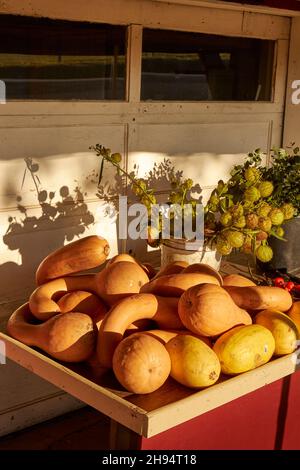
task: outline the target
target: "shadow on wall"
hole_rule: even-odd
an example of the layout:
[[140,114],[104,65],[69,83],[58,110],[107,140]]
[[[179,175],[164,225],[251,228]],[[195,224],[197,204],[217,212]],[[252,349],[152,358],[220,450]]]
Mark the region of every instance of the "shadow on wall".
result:
[[[73,190],[66,186],[62,186],[54,191],[44,189],[38,175],[39,165],[29,158],[25,158],[25,169],[22,186],[26,177],[31,178],[35,188],[37,203],[36,207],[27,207],[22,202],[22,196],[16,196],[17,216],[8,215],[8,223],[3,238],[3,244],[7,249],[16,253],[19,258],[20,262],[8,261],[0,265],[0,301],[4,302],[14,299],[26,298],[32,291],[35,285],[35,271],[41,260],[51,252],[67,243],[83,236],[88,235],[87,230],[96,223],[94,216],[89,210],[84,198],[86,194],[77,185]],[[97,191],[97,196],[101,202],[105,203],[102,217],[116,220],[117,228],[119,234],[119,220],[117,216],[119,208],[119,194],[127,195],[129,204],[140,201],[132,191],[130,181],[116,172],[113,179],[106,180],[104,184],[97,185],[99,176],[96,170],[87,178]],[[165,203],[173,181],[184,182],[183,171],[176,170],[172,161],[166,158],[159,163],[154,163],[152,168],[145,174],[136,164],[130,173],[132,177],[143,177],[149,188],[153,188],[159,203]],[[150,262],[155,260],[157,250],[150,250],[146,240],[126,240],[126,251],[139,259]],[[192,189],[193,196],[201,199],[201,187],[197,184]],[[118,248],[119,252],[124,248],[118,239]],[[128,225],[133,218],[128,217]],[[110,165],[106,163],[108,169]]]
[[84,194],[78,186],[71,190],[66,186],[62,186],[57,192],[43,189],[38,176],[39,166],[30,159],[25,159],[26,167],[24,174],[23,183],[26,173],[30,175],[34,183],[38,204],[37,208],[28,210],[22,203],[22,199],[19,195],[16,200],[19,213],[17,217],[9,216],[7,229],[2,241],[10,251],[18,251],[21,263],[9,262],[0,265],[1,295],[1,300],[11,300],[11,293],[21,296],[33,291],[35,271],[42,259],[52,251],[81,236],[94,222],[94,217],[84,201]]

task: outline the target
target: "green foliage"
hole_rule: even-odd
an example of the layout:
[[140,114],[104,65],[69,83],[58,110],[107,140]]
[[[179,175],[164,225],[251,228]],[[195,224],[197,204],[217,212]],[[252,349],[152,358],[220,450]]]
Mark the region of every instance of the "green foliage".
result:
[[264,176],[273,182],[275,188],[271,198],[273,204],[279,207],[285,203],[292,204],[296,211],[295,215],[300,214],[300,162],[299,147],[295,147],[291,153],[286,150],[281,148],[272,150],[271,159],[272,166],[268,168],[264,168]]
[[[294,148],[292,155],[283,149],[273,149],[271,156],[272,166],[267,167],[262,164],[264,155],[259,148],[249,154],[244,164],[234,166],[230,177],[227,182],[220,180],[211,195],[204,209],[205,219],[204,230],[205,242],[216,248],[222,255],[228,255],[234,249],[239,249],[246,253],[252,252],[260,261],[269,261],[272,256],[272,251],[268,244],[268,238],[273,236],[283,241],[284,231],[280,225],[300,212],[300,163],[299,148]],[[151,208],[157,201],[154,189],[151,185],[151,179],[138,178],[134,172],[128,173],[122,166],[122,159],[120,153],[111,153],[111,150],[98,144],[91,148],[101,157],[99,183],[101,182],[105,161],[116,167],[117,173],[125,178],[135,196],[147,207],[149,216],[149,227],[151,218]],[[198,200],[193,198],[192,191],[194,184],[192,179],[175,178],[171,180],[171,187],[166,203],[170,206],[175,203],[183,209],[187,204],[195,220]],[[162,238],[161,229],[161,214],[157,227],[149,231],[148,242],[151,246],[158,246]],[[174,228],[177,214],[170,211],[170,225]]]
[[299,147],[285,149],[281,148],[272,148],[270,156],[270,166],[264,166],[262,163],[264,154],[258,149],[248,155],[246,162],[242,165],[236,165],[231,174],[236,179],[242,178],[244,172],[250,169],[259,171],[263,180],[271,182],[275,188],[267,200],[277,207],[281,207],[285,203],[291,204],[295,210],[294,216],[300,215],[300,162]]
[[284,241],[284,231],[281,226],[285,221],[296,215],[296,210],[299,206],[299,197],[300,185],[298,157],[299,149],[295,149],[292,157],[281,149],[277,151],[273,150],[272,156],[273,166],[268,168],[262,164],[264,154],[257,148],[254,152],[250,153],[244,164],[236,165],[231,172],[231,177],[227,182],[219,181],[217,188],[212,192],[206,208],[206,225],[215,226],[210,241],[222,255],[230,253],[233,248],[240,249],[246,253],[252,252],[259,260],[267,262],[272,258],[272,251],[268,244],[268,239],[272,236]]

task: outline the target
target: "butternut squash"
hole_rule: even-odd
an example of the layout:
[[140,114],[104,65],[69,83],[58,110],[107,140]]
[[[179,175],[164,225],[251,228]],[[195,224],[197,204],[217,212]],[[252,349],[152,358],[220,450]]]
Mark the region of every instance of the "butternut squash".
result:
[[116,255],[107,262],[106,266],[108,266],[111,264],[123,261],[131,262],[137,264],[142,267],[142,268],[146,273],[150,280],[152,278],[156,275],[156,271],[151,264],[147,263],[142,264],[135,259],[135,258],[128,254],[124,253]]
[[[74,312],[80,312],[90,316],[93,321],[98,331],[102,321],[106,314],[108,309],[102,300],[96,295],[89,292],[81,291],[73,291],[66,294],[57,301],[61,313]],[[136,332],[147,330],[156,324],[150,320],[139,320],[129,325],[126,330],[126,334],[138,333]],[[174,320],[170,317],[170,323],[174,325]],[[177,312],[178,298],[177,300],[176,307],[176,314]],[[178,314],[178,322],[181,324]]]
[[188,334],[200,339],[206,344],[210,347],[212,347],[212,344],[209,338],[196,335],[188,330],[184,329],[180,330],[166,330],[155,329],[151,330],[145,331],[145,334],[149,334],[149,335],[154,337],[162,342],[162,344],[166,344],[167,343],[172,339],[178,336],[179,335],[186,335]]
[[54,358],[66,362],[79,362],[84,361],[92,355],[96,344],[96,334],[92,320],[88,315],[81,313],[72,313],[59,314],[40,324],[35,324],[36,321],[30,312],[29,304],[27,303],[17,309],[8,320],[7,331],[11,336],[29,346],[36,346],[47,353]]
[[232,286],[241,287],[254,286],[256,285],[253,281],[241,275],[237,274],[230,274],[223,277],[223,285],[226,286]]
[[289,316],[293,321],[296,325],[300,336],[300,301],[298,301],[294,303],[293,304],[291,308],[287,313]]
[[106,267],[114,263],[120,262],[123,261],[135,263],[137,264],[137,262],[135,258],[130,255],[126,253],[122,253],[117,255],[116,255],[107,261]]
[[218,338],[213,348],[220,361],[222,373],[230,375],[234,375],[251,370],[268,362],[271,358],[275,349],[275,341],[273,336],[269,330],[261,325],[256,324],[247,326],[238,326],[226,332]]
[[125,297],[139,292],[143,285],[149,282],[149,279],[143,268],[136,263],[125,261],[122,261],[111,264],[95,276],[95,289],[97,294],[109,305],[113,305],[120,300]]
[[51,280],[94,268],[104,263],[109,253],[110,249],[108,242],[104,238],[94,235],[85,237],[70,243],[51,253],[41,262],[36,271],[36,281],[37,285],[40,285]]
[[289,354],[295,351],[297,345],[297,341],[299,337],[298,331],[296,325],[290,317],[281,312],[271,309],[267,309],[269,310],[264,310],[258,313],[255,318],[255,323],[263,326],[269,330],[272,334],[275,340],[275,349],[274,354],[278,356]]
[[220,362],[215,352],[202,340],[192,335],[186,334],[178,335],[166,343],[166,348],[170,356],[171,362],[171,370],[170,374],[173,379],[185,386],[192,388],[201,388],[213,385],[219,378],[221,370]]
[[72,291],[78,291],[83,290],[95,293],[95,275],[80,275],[74,276],[64,277],[50,281],[36,288],[30,296],[29,299],[29,306],[32,313],[36,318],[42,321],[45,321],[57,314],[61,312],[59,305],[53,298],[58,293],[66,293]]
[[159,308],[155,316],[155,321],[160,329],[171,329],[175,330],[184,328],[182,323],[178,314],[178,303],[179,299],[171,297],[162,297],[156,296],[158,300],[159,304]]
[[235,287],[237,286],[223,286],[230,295],[234,301],[240,308],[248,310],[254,310],[275,309],[284,312],[290,309],[292,305],[292,298],[289,292],[283,289],[277,287],[261,286]]
[[143,268],[150,280],[154,278],[156,276],[157,272],[157,270],[149,263],[144,263],[140,266]]
[[38,287],[30,296],[29,301],[31,311],[35,317],[43,321],[60,312],[60,308],[54,298],[57,293],[81,290],[87,291],[96,294],[109,305],[111,305],[123,298],[138,292],[143,284],[149,281],[149,279],[141,267],[135,263],[122,261],[110,265],[100,272],[94,275],[82,275],[65,277],[53,280]]
[[106,315],[100,326],[97,347],[97,353],[100,364],[106,367],[111,367],[113,354],[118,344],[122,340],[126,330],[130,325],[138,320],[145,319],[151,319],[155,321],[163,316],[163,312],[168,310],[171,307],[164,297],[157,297],[152,294],[135,294],[135,295],[122,299],[118,304],[114,305]]
[[130,392],[137,394],[147,394],[156,390],[164,384],[170,373],[171,367],[171,363],[169,355],[165,347],[156,339],[148,335],[141,333],[136,333],[123,340],[117,347],[113,356],[113,370],[116,377],[123,387]]
[[99,331],[100,324],[108,310],[103,301],[96,295],[86,291],[82,291],[77,291],[69,292],[61,297],[57,302],[57,304],[61,313],[74,312],[79,312],[84,313],[90,316]]
[[152,330],[156,326],[154,322],[150,319],[140,319],[142,320],[138,320],[131,324],[127,327],[125,332],[124,333],[124,337],[126,337],[132,334],[140,332],[144,332],[150,330]]
[[182,271],[182,274],[187,273],[196,273],[207,274],[216,278],[220,286],[221,285],[223,284],[223,279],[219,272],[212,267],[204,263],[196,263],[188,266]]
[[194,286],[186,290],[179,300],[178,308],[179,316],[184,326],[191,331],[199,335],[211,337],[217,336],[234,327],[240,324],[250,325],[252,322],[250,315],[245,311],[236,306],[230,296],[222,287],[211,284],[204,284]]
[[179,274],[181,272],[189,265],[187,262],[183,261],[175,261],[165,266],[159,270],[155,277],[156,278],[167,275],[175,274]]
[[189,288],[195,285],[201,284],[208,283],[214,284],[220,286],[219,282],[216,277],[208,274],[196,273],[178,273],[180,274],[169,275],[163,276],[156,278],[149,282],[143,285],[140,291],[142,293],[150,293],[161,296],[172,297],[179,297]]

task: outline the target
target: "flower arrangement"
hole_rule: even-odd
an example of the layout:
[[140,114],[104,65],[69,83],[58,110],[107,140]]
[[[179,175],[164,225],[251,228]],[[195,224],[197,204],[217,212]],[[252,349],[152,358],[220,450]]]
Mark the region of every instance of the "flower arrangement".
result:
[[[244,164],[235,166],[228,181],[220,180],[211,194],[207,203],[204,208],[204,242],[222,255],[228,255],[234,250],[240,250],[246,253],[253,253],[256,258],[263,262],[269,262],[273,256],[273,252],[267,240],[272,236],[284,241],[284,231],[282,224],[293,217],[299,210],[300,201],[299,192],[299,162],[298,149],[294,149],[294,157],[291,157],[281,149],[272,151],[273,167],[269,168],[262,165],[263,153],[258,149],[249,154]],[[125,171],[120,164],[122,159],[120,153],[111,153],[110,150],[98,144],[92,148],[102,159],[100,166],[99,182],[101,181],[105,161],[115,166],[118,173],[129,179],[132,191],[147,208],[150,222],[151,205],[158,203],[153,188],[148,186],[146,179],[137,177]],[[167,205],[178,204],[182,207],[189,206],[195,219],[197,213],[197,204],[200,200],[193,197],[192,190],[194,184],[191,179],[175,179],[171,183],[171,187],[167,201]],[[162,241],[161,225],[159,220],[156,228],[149,224],[148,237],[148,243],[152,246],[159,246]],[[289,171],[287,176],[287,166]]]
[[217,249],[222,255],[229,255],[233,248],[240,249],[244,252],[248,253],[252,252],[259,261],[268,262],[273,258],[273,252],[268,242],[269,237],[273,236],[285,241],[282,224],[293,217],[295,212],[294,206],[278,198],[278,182],[272,178],[272,173],[265,167],[261,165],[262,159],[262,152],[258,149],[248,155],[246,162],[242,165],[236,165],[232,170],[230,179],[225,183],[220,181],[217,187],[212,193],[206,207],[206,223],[215,233],[214,237]]
[[[95,151],[98,156],[102,157],[100,168],[98,186],[102,180],[104,165],[105,161],[109,163],[115,167],[118,174],[129,180],[130,188],[132,192],[147,209],[148,213],[148,244],[153,247],[158,247],[162,242],[162,219],[160,215],[156,221],[156,225],[152,224],[156,220],[151,219],[151,207],[158,203],[154,188],[149,186],[149,182],[147,178],[137,178],[134,172],[129,173],[122,168],[121,164],[122,158],[120,153],[111,153],[110,149],[106,148],[99,144],[89,148]],[[197,214],[197,204],[199,204],[199,198],[193,197],[192,191],[194,184],[191,179],[184,179],[179,175],[174,173],[171,182],[171,190],[168,195],[166,205],[171,206],[176,204],[182,208],[189,209],[192,213],[190,218],[195,219]],[[170,212],[170,232],[174,235],[175,225],[176,212]]]

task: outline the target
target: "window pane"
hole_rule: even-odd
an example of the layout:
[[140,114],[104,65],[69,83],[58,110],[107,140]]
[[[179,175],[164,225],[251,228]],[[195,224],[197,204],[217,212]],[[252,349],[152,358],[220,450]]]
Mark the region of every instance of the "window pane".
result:
[[0,79],[6,83],[7,100],[19,99],[24,100],[125,100],[125,48],[126,28],[119,26],[61,21],[1,15],[0,20]]
[[143,33],[142,76],[141,99],[148,100],[205,101],[209,100],[220,101],[270,101],[272,96],[272,79],[274,48],[274,41],[191,33],[145,29]]

